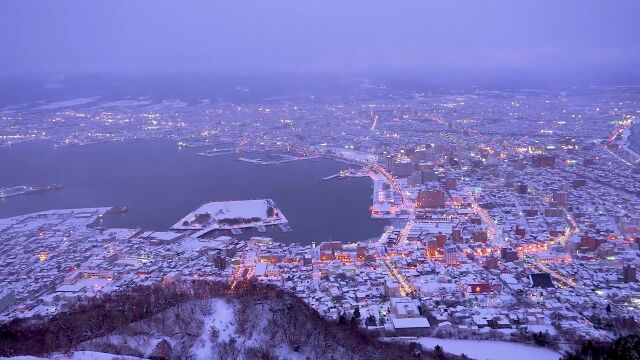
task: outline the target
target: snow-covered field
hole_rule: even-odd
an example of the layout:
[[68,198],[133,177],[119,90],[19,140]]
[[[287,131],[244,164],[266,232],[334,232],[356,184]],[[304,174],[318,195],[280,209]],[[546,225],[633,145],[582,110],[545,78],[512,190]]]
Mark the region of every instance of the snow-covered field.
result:
[[337,155],[347,159],[361,162],[370,161],[377,161],[377,155],[361,151],[336,147],[329,147],[325,148],[320,146],[319,150],[324,151],[328,150],[332,152]]
[[79,98],[61,101],[54,102],[39,106],[35,109],[44,110],[50,110],[62,108],[67,107],[83,105],[94,102],[100,99],[98,95],[97,97],[83,98]]
[[464,354],[474,359],[481,360],[557,360],[561,358],[561,354],[549,349],[537,347],[516,343],[496,341],[467,340],[461,339],[443,339],[428,337],[422,337],[417,340],[425,348],[432,349],[437,345],[441,346],[445,352],[458,355]]
[[147,105],[152,104],[150,100],[143,99],[140,99],[136,100],[125,100],[109,102],[105,102],[100,104],[94,107],[99,109],[101,108],[116,107],[134,107]]

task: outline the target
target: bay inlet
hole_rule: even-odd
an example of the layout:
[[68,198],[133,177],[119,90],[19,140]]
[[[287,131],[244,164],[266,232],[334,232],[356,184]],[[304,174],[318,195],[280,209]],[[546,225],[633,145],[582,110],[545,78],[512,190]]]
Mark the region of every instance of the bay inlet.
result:
[[285,232],[275,229],[253,234],[249,231],[241,237],[253,235],[268,236],[285,243],[296,242],[305,244],[330,240],[360,241],[379,236],[387,222],[370,218],[371,182],[369,178],[350,178],[321,181],[326,177],[347,168],[345,164],[325,158],[292,161],[269,165],[238,161],[239,157],[261,157],[264,153],[233,153],[214,156],[203,156],[196,154],[203,149],[189,148],[180,149],[173,141],[138,141],[100,143],[75,147],[54,148],[51,144],[43,142],[31,142],[0,149],[0,188],[21,185],[63,184],[61,190],[0,199],[0,218],[53,209],[110,206],[129,208],[126,213],[106,216],[101,224],[105,227],[124,227],[163,231],[204,202],[272,198],[286,216],[293,231]]

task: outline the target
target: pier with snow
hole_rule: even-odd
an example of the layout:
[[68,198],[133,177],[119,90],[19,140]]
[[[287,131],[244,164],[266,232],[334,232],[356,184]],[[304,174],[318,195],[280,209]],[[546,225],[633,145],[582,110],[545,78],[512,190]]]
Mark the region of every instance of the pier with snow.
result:
[[206,203],[184,217],[171,227],[172,230],[196,230],[195,237],[200,237],[211,231],[218,230],[229,230],[234,233],[241,233],[244,228],[256,228],[263,231],[269,226],[278,226],[282,229],[286,229],[291,232],[287,219],[284,215],[271,199],[260,199],[258,200],[224,201]]

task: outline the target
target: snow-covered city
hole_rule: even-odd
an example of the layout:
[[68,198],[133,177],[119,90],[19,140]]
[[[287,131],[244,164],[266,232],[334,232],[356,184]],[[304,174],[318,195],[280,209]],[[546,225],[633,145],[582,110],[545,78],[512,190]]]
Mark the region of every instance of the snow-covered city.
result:
[[[582,340],[603,341],[636,331],[640,315],[640,288],[637,275],[640,202],[639,156],[630,148],[629,133],[639,113],[637,98],[619,94],[621,90],[611,88],[609,96],[595,108],[572,106],[570,95],[546,95],[549,101],[512,94],[511,107],[546,108],[541,120],[520,134],[514,132],[522,118],[536,117],[536,113],[513,114],[496,127],[475,118],[476,126],[459,131],[455,114],[477,104],[477,94],[468,105],[464,96],[437,100],[430,111],[419,94],[411,105],[396,108],[351,104],[352,108],[368,108],[366,115],[352,110],[352,120],[343,122],[340,136],[307,131],[305,127],[291,127],[288,132],[266,132],[260,144],[241,140],[226,150],[242,159],[247,145],[266,154],[289,153],[287,161],[309,161],[322,156],[345,162],[349,168],[319,181],[340,181],[351,176],[371,178],[370,216],[390,221],[378,238],[333,240],[318,242],[281,243],[276,236],[259,234],[272,227],[282,232],[295,231],[274,199],[207,202],[162,232],[136,228],[104,228],[102,221],[104,214],[126,210],[108,207],[43,211],[0,220],[2,279],[0,302],[3,320],[52,315],[88,298],[126,291],[134,287],[188,279],[207,279],[226,282],[233,288],[249,281],[274,284],[297,295],[325,318],[348,323],[391,336],[503,341],[546,346],[556,355]],[[221,137],[233,144],[235,133],[187,135],[186,131],[171,135],[180,146],[214,147]],[[13,124],[15,135],[5,134],[6,145],[15,143],[30,112],[5,111],[3,117]],[[58,110],[49,115],[63,119],[84,114],[97,129],[105,126],[91,109]],[[69,141],[67,133],[55,135],[57,127],[49,127],[47,139],[63,146]],[[305,147],[302,141],[285,142],[301,136],[319,142]],[[417,111],[425,112],[420,119],[401,121]],[[417,142],[423,132],[431,132],[428,142]],[[251,166],[277,166],[278,162],[262,162]],[[402,141],[386,145],[390,135]],[[112,136],[122,138],[129,130],[124,129]],[[532,127],[537,127],[538,136],[530,137]],[[288,111],[291,105],[268,113]],[[459,108],[453,115],[444,111]]]
[[640,358],[640,32],[638,1],[431,1],[329,0],[318,3],[289,1],[177,2],[169,0],[56,1],[6,0],[0,7],[0,162],[0,358],[11,360],[342,360],[577,360],[635,360]]

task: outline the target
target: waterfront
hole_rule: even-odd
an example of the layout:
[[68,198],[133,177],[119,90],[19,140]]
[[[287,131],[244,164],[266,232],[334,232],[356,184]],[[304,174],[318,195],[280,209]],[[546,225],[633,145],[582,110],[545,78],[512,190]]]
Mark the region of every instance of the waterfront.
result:
[[356,241],[368,239],[380,235],[386,222],[371,219],[368,209],[371,203],[371,181],[367,178],[352,178],[321,181],[323,177],[337,173],[349,166],[329,159],[304,160],[272,165],[254,164],[236,160],[241,154],[232,154],[209,157],[196,155],[201,149],[179,149],[174,141],[130,141],[96,144],[78,147],[64,147],[56,149],[49,143],[31,142],[0,149],[0,186],[59,184],[65,186],[57,191],[0,199],[0,218],[51,209],[106,206],[128,206],[129,213],[106,216],[103,222],[104,227],[139,227],[151,230],[165,230],[189,212],[208,201],[272,198],[286,215],[294,231],[286,234],[276,229],[258,235],[271,236],[277,241],[306,243],[329,240]]
[[638,122],[633,125],[630,130],[631,134],[629,136],[629,148],[633,151],[640,155],[640,122]]

